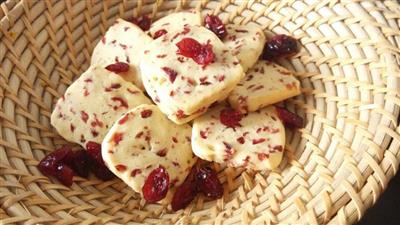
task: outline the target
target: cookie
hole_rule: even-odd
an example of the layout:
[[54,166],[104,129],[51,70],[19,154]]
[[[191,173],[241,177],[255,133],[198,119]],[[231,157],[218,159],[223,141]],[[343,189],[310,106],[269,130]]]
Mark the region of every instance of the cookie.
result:
[[108,29],[104,37],[99,42],[94,49],[91,60],[91,65],[100,65],[104,67],[117,62],[121,62],[128,63],[130,67],[129,72],[120,74],[128,81],[132,82],[142,90],[144,90],[139,69],[139,61],[140,61],[144,46],[152,41],[152,38],[150,37],[136,25],[121,19],[117,19],[113,25]]
[[[185,25],[189,25],[193,26],[197,25],[199,26],[202,24],[200,12],[178,12],[177,13],[173,13],[169,14],[166,16],[161,18],[153,23],[150,28],[149,32],[152,37],[158,36],[162,33],[171,32],[182,29]],[[159,34],[155,33],[159,32]]]
[[300,83],[294,76],[292,72],[278,65],[264,60],[260,60],[246,73],[245,77],[235,88],[230,94],[228,100],[232,107],[243,112],[251,112],[264,107],[300,94]]
[[[180,30],[166,34],[150,43],[144,51],[144,57],[140,64],[144,85],[148,93],[164,113],[172,120],[179,124],[183,122],[173,118],[186,118],[192,115],[202,113],[213,103],[221,100],[227,96],[228,94],[244,76],[243,70],[237,58],[231,55],[228,48],[220,41],[216,35],[204,27],[196,26],[186,26]],[[201,57],[197,58],[184,56],[178,46],[183,43],[197,43],[197,47],[206,48],[214,54],[214,59],[206,64],[200,64],[205,57]],[[191,45],[187,48],[191,49]]]
[[107,70],[99,66],[92,66],[85,72],[72,84],[68,88],[63,96],[57,102],[51,117],[51,123],[62,137],[71,142],[78,143],[84,147],[89,140],[97,143],[101,143],[106,133],[113,123],[124,113],[130,109],[142,104],[150,104],[151,102],[135,85],[124,80],[121,76]]
[[253,23],[251,23],[244,25],[230,24],[226,25],[228,35],[224,38],[223,42],[230,50],[232,54],[238,58],[242,66],[244,71],[246,71],[254,65],[257,61],[263,50],[266,38],[262,29],[257,25]]
[[193,123],[192,140],[192,148],[195,155],[202,159],[219,163],[225,163],[229,166],[234,167],[243,167],[255,170],[259,170],[272,169],[278,166],[281,160],[285,142],[285,132],[283,124],[279,119],[276,112],[275,107],[271,106],[249,114],[243,114],[224,105],[220,105],[211,109],[209,112],[195,119]]
[[196,159],[192,152],[190,143],[191,129],[190,125],[177,125],[167,119],[163,113],[154,105],[141,105],[128,112],[123,116],[111,127],[102,144],[102,155],[105,162],[109,169],[131,187],[134,191],[142,194],[142,188],[149,174],[155,169],[162,167],[167,171],[169,178],[169,182],[170,188],[181,184],[185,179]]

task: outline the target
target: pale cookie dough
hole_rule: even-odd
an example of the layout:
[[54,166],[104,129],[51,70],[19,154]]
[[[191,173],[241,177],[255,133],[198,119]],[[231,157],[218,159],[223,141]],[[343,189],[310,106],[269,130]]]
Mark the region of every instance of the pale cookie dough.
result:
[[[175,32],[168,33],[150,43],[144,51],[144,57],[140,64],[142,75],[144,85],[148,93],[164,113],[172,120],[179,124],[183,122],[174,118],[183,119],[187,119],[190,115],[203,113],[213,103],[221,100],[226,97],[229,93],[244,76],[243,70],[237,58],[231,55],[227,47],[220,41],[216,35],[204,27],[194,26],[187,26]],[[202,44],[211,43],[215,58],[214,62],[206,66],[197,64],[192,58],[185,57],[177,53],[178,47],[175,45],[184,38],[192,38]],[[167,71],[173,71],[174,75],[173,80]]]
[[235,88],[230,94],[228,99],[231,106],[243,112],[251,112],[264,107],[300,94],[300,82],[294,77],[293,73],[286,69],[273,63],[263,60],[261,60],[256,63],[254,67],[249,70],[244,78]]
[[178,13],[173,13],[169,14],[166,16],[161,18],[153,23],[150,28],[149,32],[152,37],[155,33],[156,32],[163,29],[168,32],[171,32],[182,29],[186,24],[189,25],[193,26],[198,25],[199,27],[202,23],[201,16],[199,12],[176,12]]
[[102,156],[109,169],[131,187],[134,191],[142,194],[142,188],[146,179],[151,172],[160,166],[164,167],[169,175],[170,187],[178,186],[183,182],[197,158],[193,154],[190,143],[191,129],[190,125],[177,125],[168,120],[162,112],[154,105],[141,105],[128,112],[123,116],[111,127],[102,144]]
[[143,49],[145,45],[151,42],[152,38],[150,37],[136,25],[127,21],[118,18],[113,25],[108,29],[104,37],[99,42],[94,49],[91,60],[91,65],[100,65],[104,67],[117,62],[121,62],[128,63],[130,67],[129,71],[121,74],[126,80],[132,82],[142,90],[144,90],[139,69],[139,62],[142,56]]
[[202,159],[219,163],[225,163],[229,166],[234,167],[243,167],[258,170],[272,169],[278,166],[281,160],[285,142],[285,129],[276,112],[275,107],[271,106],[245,115],[238,121],[239,125],[235,127],[229,127],[221,123],[220,117],[221,111],[229,109],[227,106],[217,106],[205,114],[194,120],[192,135],[192,148],[195,155]]
[[97,143],[101,143],[108,130],[115,121],[124,113],[130,109],[142,104],[150,104],[151,102],[136,86],[129,82],[126,82],[122,77],[99,66],[92,66],[84,73],[72,84],[68,88],[63,96],[59,99],[51,116],[51,123],[62,137],[69,141],[77,143],[84,147],[89,140]]
[[263,50],[266,39],[263,31],[260,27],[252,23],[248,23],[250,24],[244,25],[230,24],[226,25],[228,35],[224,38],[223,42],[230,50],[232,54],[238,58],[242,66],[244,71],[246,71],[254,65],[257,61],[259,57]]

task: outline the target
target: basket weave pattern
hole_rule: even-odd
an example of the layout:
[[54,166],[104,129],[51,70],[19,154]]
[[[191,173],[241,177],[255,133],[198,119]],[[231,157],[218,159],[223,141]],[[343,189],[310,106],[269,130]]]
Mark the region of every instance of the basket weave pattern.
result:
[[[0,168],[0,223],[7,224],[21,223],[70,224],[74,223],[91,224],[97,223],[132,224],[152,223],[209,224],[279,224],[346,224],[358,221],[368,207],[374,203],[399,168],[400,158],[400,134],[399,119],[400,97],[400,5],[395,1],[284,0],[278,1],[185,1],[103,1],[96,0],[78,1],[26,0],[18,1],[9,0],[0,7]],[[287,132],[287,150],[281,166],[274,171],[257,173],[215,165],[225,189],[224,199],[209,201],[200,196],[186,209],[173,214],[167,206],[153,204],[146,205],[120,179],[104,182],[92,177],[88,179],[75,177],[73,186],[68,188],[41,174],[36,167],[39,160],[65,142],[50,125],[49,118],[55,102],[78,76],[88,68],[93,47],[117,17],[127,18],[148,13],[155,18],[186,8],[194,8],[202,12],[218,14],[228,23],[243,23],[254,22],[260,24],[268,34],[277,33],[290,34],[298,38],[303,46],[301,52],[290,60],[278,62],[295,72],[302,85],[302,95],[285,102],[286,106],[306,119],[306,127],[295,132]]]

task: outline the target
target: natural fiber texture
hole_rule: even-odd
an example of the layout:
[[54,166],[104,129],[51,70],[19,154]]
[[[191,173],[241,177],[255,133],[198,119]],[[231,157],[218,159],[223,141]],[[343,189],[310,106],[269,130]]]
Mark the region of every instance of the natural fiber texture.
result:
[[[71,0],[67,1],[35,0],[9,1],[1,4],[0,40],[0,215],[2,224],[26,223],[65,224],[77,223],[88,224],[100,223],[127,224],[159,223],[202,224],[317,224],[346,224],[358,221],[368,207],[374,203],[398,169],[400,160],[400,132],[399,121],[400,95],[400,5],[395,1],[284,0],[278,1],[188,1],[128,1]],[[226,22],[239,23],[255,22],[263,26],[268,34],[272,32],[290,34],[299,39],[303,47],[300,53],[289,61],[279,61],[283,66],[295,71],[302,85],[303,94],[284,103],[306,119],[306,128],[287,134],[287,149],[283,163],[278,170],[260,173],[216,166],[225,187],[224,199],[209,202],[201,196],[185,210],[174,213],[167,207],[155,204],[146,205],[119,179],[103,182],[93,177],[86,179],[76,177],[72,187],[68,188],[41,174],[36,167],[39,160],[65,142],[48,123],[55,102],[72,82],[88,67],[93,47],[115,19],[147,14],[157,17],[185,8],[195,8],[203,13],[212,12],[221,16]]]

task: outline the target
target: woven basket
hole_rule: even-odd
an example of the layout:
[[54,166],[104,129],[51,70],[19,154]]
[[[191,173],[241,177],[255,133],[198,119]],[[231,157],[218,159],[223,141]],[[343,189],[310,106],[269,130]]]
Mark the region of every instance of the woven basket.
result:
[[[400,95],[400,5],[395,1],[284,0],[278,1],[184,1],[123,1],[73,0],[67,1],[35,0],[9,1],[1,4],[0,39],[0,184],[1,224],[70,224],[74,223],[91,224],[154,224],[277,224],[344,224],[357,222],[368,207],[374,203],[399,168],[400,156],[400,132],[399,121]],[[268,34],[277,33],[290,34],[298,38],[303,46],[301,52],[290,60],[278,62],[295,72],[302,85],[302,95],[287,101],[285,105],[306,119],[306,128],[287,134],[287,149],[284,160],[279,168],[273,171],[259,173],[215,165],[225,189],[224,198],[216,201],[208,201],[200,196],[186,209],[173,213],[168,205],[146,204],[119,179],[103,182],[93,177],[87,179],[75,177],[73,186],[68,188],[41,174],[36,167],[39,160],[65,142],[50,125],[49,118],[55,102],[78,76],[88,68],[93,47],[117,17],[127,18],[145,14],[158,18],[171,12],[190,8],[199,10],[204,14],[212,12],[219,15],[228,23],[259,23]]]

